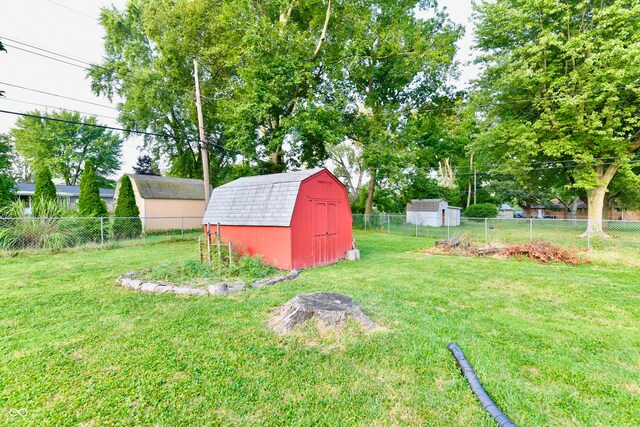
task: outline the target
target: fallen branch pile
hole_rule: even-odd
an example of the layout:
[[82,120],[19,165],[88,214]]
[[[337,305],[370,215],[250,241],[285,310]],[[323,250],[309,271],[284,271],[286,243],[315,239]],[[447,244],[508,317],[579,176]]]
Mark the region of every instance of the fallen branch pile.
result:
[[486,246],[482,247],[474,246],[472,241],[466,232],[446,240],[437,241],[435,247],[422,251],[429,254],[446,255],[483,256],[514,257],[521,257],[526,256],[535,261],[543,263],[556,262],[561,262],[576,265],[585,264],[590,262],[577,256],[579,251],[572,248],[566,249],[546,241],[535,241],[524,244],[519,244],[506,247],[504,246]]
[[573,248],[565,249],[546,241],[534,241],[527,244],[515,245],[505,248],[501,253],[501,255],[512,257],[513,256],[526,256],[533,260],[544,263],[555,262],[561,262],[574,265],[586,264],[590,262],[577,256],[579,251]]

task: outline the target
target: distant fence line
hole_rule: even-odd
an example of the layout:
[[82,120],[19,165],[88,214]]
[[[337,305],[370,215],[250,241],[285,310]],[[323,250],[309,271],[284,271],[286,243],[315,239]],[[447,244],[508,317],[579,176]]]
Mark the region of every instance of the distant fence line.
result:
[[392,234],[431,238],[437,240],[447,239],[466,232],[473,241],[486,244],[503,245],[522,243],[537,240],[544,240],[566,247],[597,249],[619,248],[640,251],[640,221],[603,220],[603,228],[609,237],[605,238],[587,233],[589,220],[578,219],[494,218],[442,218],[439,227],[409,222],[406,215],[398,214],[375,213],[368,217],[362,214],[353,214],[353,228]]
[[0,218],[0,251],[16,251],[40,249],[48,249],[53,250],[91,245],[102,245],[122,242],[143,243],[160,241],[167,238],[183,238],[200,235],[202,217],[70,217],[42,218],[34,217]]
[[[524,243],[534,240],[544,240],[566,247],[602,249],[625,249],[640,253],[640,221],[603,221],[605,232],[611,237],[607,238],[585,234],[588,224],[588,220],[572,219],[542,219],[452,218],[444,217],[438,218],[439,226],[427,225],[410,222],[406,215],[378,213],[367,216],[360,214],[353,214],[353,229],[441,240],[466,232],[474,242],[496,245]],[[111,217],[9,218],[0,218],[0,251],[19,251],[37,249],[49,249],[53,250],[91,245],[100,246],[123,243],[151,243],[169,239],[196,238],[202,234],[201,217],[135,217],[131,218]]]

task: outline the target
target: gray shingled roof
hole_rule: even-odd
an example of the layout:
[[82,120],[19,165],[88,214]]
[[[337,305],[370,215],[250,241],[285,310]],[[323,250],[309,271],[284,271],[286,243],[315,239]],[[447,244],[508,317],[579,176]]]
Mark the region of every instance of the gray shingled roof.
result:
[[[63,196],[79,196],[80,192],[80,186],[59,185],[55,185],[57,195]],[[35,183],[16,183],[17,187],[17,194],[22,195],[29,196],[35,193]],[[114,193],[114,189],[108,189],[100,188],[99,190],[101,198],[109,198],[113,197]]]
[[301,182],[325,169],[319,168],[305,171],[265,175],[241,178],[214,189],[202,223],[204,224],[267,226],[289,226]]
[[198,200],[204,200],[204,184],[203,180],[167,177],[149,175],[127,174],[134,183],[141,197],[145,199],[175,199]]
[[443,199],[424,199],[420,200],[414,199],[409,203],[407,205],[406,211],[430,212],[434,212],[438,211],[440,203],[444,201]]

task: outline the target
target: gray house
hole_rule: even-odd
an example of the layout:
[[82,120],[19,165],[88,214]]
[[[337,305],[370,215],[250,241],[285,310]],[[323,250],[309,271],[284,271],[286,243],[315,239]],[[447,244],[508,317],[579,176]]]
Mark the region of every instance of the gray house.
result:
[[[68,207],[74,208],[80,194],[80,186],[56,185],[55,184],[57,197],[64,202]],[[35,191],[35,183],[17,183],[17,191],[16,193],[19,199],[23,201],[25,205],[25,213],[31,214],[32,210],[32,201]],[[100,198],[105,201],[108,211],[112,212],[114,208],[114,190],[100,188]]]

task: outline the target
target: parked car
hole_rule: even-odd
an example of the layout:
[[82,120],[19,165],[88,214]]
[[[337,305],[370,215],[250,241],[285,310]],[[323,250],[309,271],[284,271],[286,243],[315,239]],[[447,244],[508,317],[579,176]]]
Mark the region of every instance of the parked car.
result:
[[513,215],[514,218],[524,218],[524,212],[522,211],[515,211]]

